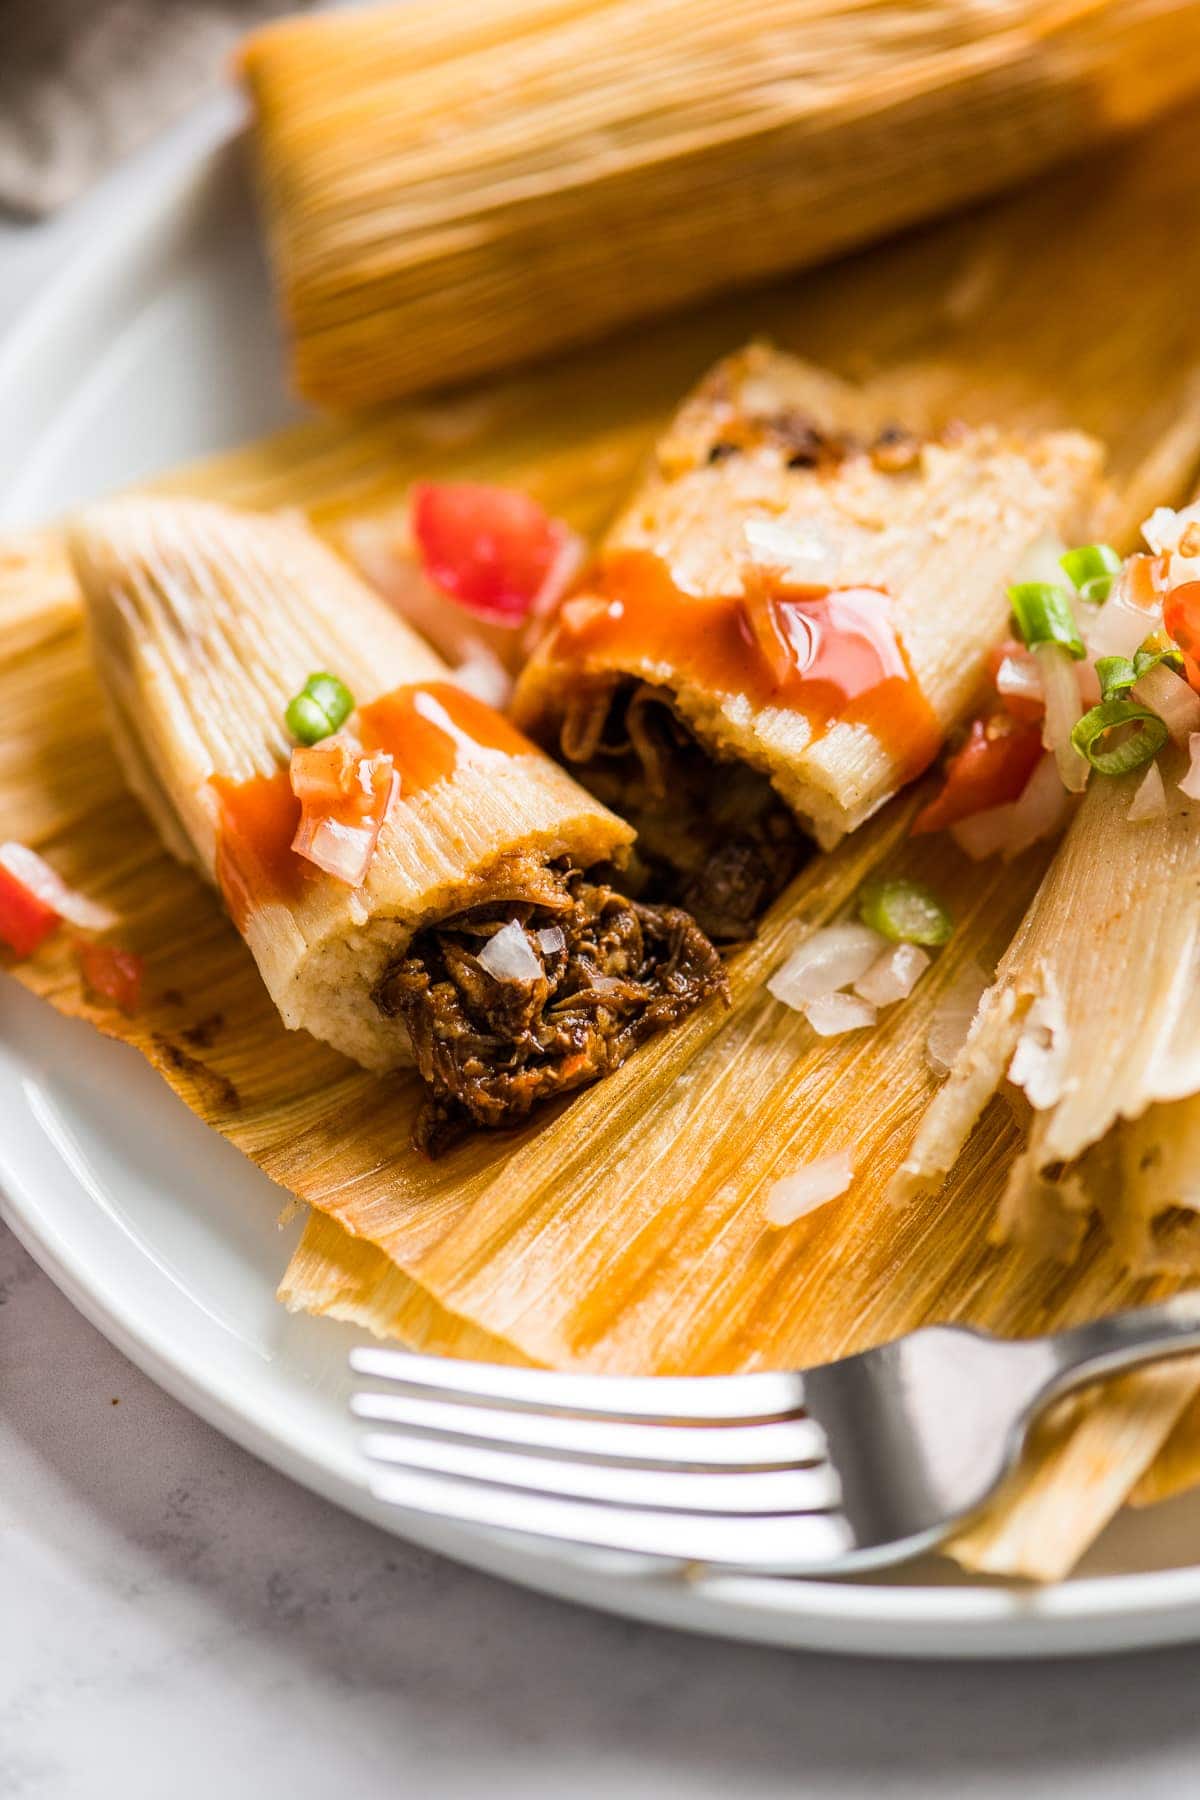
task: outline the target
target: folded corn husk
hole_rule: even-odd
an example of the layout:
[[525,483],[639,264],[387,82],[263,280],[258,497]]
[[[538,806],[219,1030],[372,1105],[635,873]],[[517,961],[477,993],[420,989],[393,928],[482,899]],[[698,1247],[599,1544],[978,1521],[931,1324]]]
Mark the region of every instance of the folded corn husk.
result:
[[[435,697],[442,718],[454,692],[449,672],[423,641],[296,518],[251,515],[205,502],[130,498],[93,507],[71,526],[68,547],[86,599],[93,654],[125,773],[171,851],[218,880],[226,833],[216,782],[241,785],[280,775],[292,748],[283,717],[289,701],[314,671],[332,671],[347,684],[359,707],[414,683]],[[584,867],[621,852],[633,833],[553,763],[496,721],[502,744],[459,755],[450,773],[414,790],[400,767],[400,787],[360,888],[306,864],[303,883],[278,892],[262,876],[238,878],[253,890],[238,906],[238,923],[286,1025],[304,1028],[370,1067],[386,1069],[411,1059],[406,1027],[375,1008],[370,995],[384,968],[424,923],[512,892],[516,859],[533,867],[564,856]]]
[[1200,82],[1200,8],[1174,0],[1007,0],[969,8],[944,0],[898,9],[886,1],[772,0],[747,12],[713,0],[486,0],[446,27],[442,6],[426,2],[285,23],[250,38],[241,65],[255,105],[261,187],[298,387],[311,399],[343,408],[525,361],[697,297],[803,264],[1001,186],[1150,116]]
[[[647,1176],[623,1227],[618,1213],[593,1241],[589,1208],[556,1209],[582,1173],[622,1191],[624,1161],[600,1134],[601,1164],[580,1132],[559,1135],[542,1200],[510,1194],[511,1249],[488,1295],[486,1241],[459,1240],[470,1261],[436,1294],[388,1261],[372,1239],[404,1235],[408,1268],[450,1263],[455,1229],[515,1150],[525,1158],[531,1138],[467,1147],[446,1164],[417,1166],[407,1150],[408,1078],[373,1079],[306,1035],[284,1031],[246,950],[199,879],[167,858],[119,776],[75,621],[70,576],[57,541],[36,539],[0,550],[0,835],[34,843],[68,879],[118,912],[120,939],[147,956],[143,1012],[127,1021],[84,991],[69,941],[52,940],[18,976],[61,1009],[137,1044],[193,1109],[318,1210],[284,1284],[292,1298],[458,1354],[522,1355],[500,1332],[512,1315],[550,1315],[539,1336],[578,1362],[696,1355],[685,1312],[707,1293],[720,1329],[700,1366],[764,1363],[849,1348],[943,1315],[1032,1330],[1153,1297],[1168,1285],[1132,1282],[1094,1237],[1068,1272],[987,1248],[985,1233],[1017,1141],[1002,1108],[991,1109],[946,1194],[896,1221],[872,1184],[786,1231],[751,1238],[753,1211],[711,1184],[729,1147],[697,1150],[705,1186],[693,1205],[688,1184],[658,1207]],[[848,342],[883,374],[897,416],[936,423],[956,414],[1054,426],[1074,418],[1112,441],[1128,536],[1155,501],[1181,497],[1200,448],[1200,408],[1185,375],[1200,356],[1194,316],[1177,299],[1200,279],[1200,240],[1180,231],[1200,155],[1200,117],[1181,117],[1132,150],[1055,179],[1033,193],[779,294],[725,304],[687,324],[444,406],[412,406],[354,429],[317,423],[174,480],[172,485],[248,507],[303,505],[328,537],[341,537],[361,515],[393,512],[412,476],[470,475],[526,487],[580,529],[594,530],[617,503],[680,390],[714,355],[758,329],[835,362]],[[1111,1411],[1107,1390],[1072,1404],[988,1527],[958,1549],[963,1563],[1049,1578],[1069,1568],[1167,1438],[1176,1413],[1141,1384],[1136,1405]],[[962,957],[990,962],[1037,883],[1039,852],[1007,869],[967,870],[953,855],[918,864],[960,911]],[[812,1153],[861,1118],[866,1038],[806,1050],[783,1122]],[[886,1060],[884,1101],[865,1141],[881,1181],[899,1161],[930,1091],[916,1015],[903,1008],[878,1044]],[[836,856],[836,885],[804,890],[803,920],[825,918],[877,856],[893,857],[904,823],[883,814]],[[655,1079],[665,1089],[702,1050],[720,1074],[719,1040],[699,1042],[684,1025]],[[658,1283],[685,1271],[660,1344],[654,1342]],[[746,1104],[773,1081],[769,1050],[756,1037]],[[1079,331],[1078,272],[1086,267],[1093,329]],[[678,1096],[710,1118],[699,1079]],[[626,1082],[657,1066],[653,1049],[633,1059]],[[754,1016],[741,1002],[730,1025],[740,1043]],[[618,1290],[596,1281],[613,1247]],[[920,983],[912,1002],[937,1002]]]
[[[552,628],[519,679],[513,716],[543,742],[554,744],[573,700],[584,700],[599,678],[623,677],[654,683],[710,751],[760,769],[825,848],[864,821],[932,758],[941,736],[961,719],[983,681],[988,652],[1005,632],[1008,616],[1007,584],[1029,545],[1045,534],[1086,539],[1097,504],[1102,449],[1080,433],[1005,434],[961,427],[940,443],[909,436],[900,468],[867,448],[893,420],[890,394],[853,387],[760,344],[718,363],[689,398],[656,448],[651,467],[604,539],[598,567],[618,567],[623,556],[649,556],[677,585],[683,621],[690,598],[742,595],[753,579],[754,559],[808,558],[816,585],[881,589],[891,598],[890,617],[916,686],[921,715],[881,737],[880,725],[839,718],[827,729],[794,706],[748,704],[744,694],[711,685],[695,672],[684,632],[669,658],[635,638],[579,654]],[[862,448],[842,459],[796,450],[797,443],[838,442],[848,433]],[[569,607],[588,603],[587,582]]]
[[1008,1077],[1029,1101],[1024,1147],[1011,1172],[997,1219],[997,1233],[1048,1254],[1072,1255],[1093,1213],[1102,1211],[1121,1255],[1142,1270],[1200,1271],[1200,1203],[1194,1158],[1200,1139],[1200,1013],[1195,1000],[1200,968],[1200,808],[1174,785],[1183,768],[1177,753],[1163,755],[1169,802],[1158,817],[1131,823],[1127,811],[1139,777],[1094,778],[1070,831],[989,990],[962,1056],[925,1117],[895,1188],[900,1198],[937,1183],[952,1166],[977,1118]]

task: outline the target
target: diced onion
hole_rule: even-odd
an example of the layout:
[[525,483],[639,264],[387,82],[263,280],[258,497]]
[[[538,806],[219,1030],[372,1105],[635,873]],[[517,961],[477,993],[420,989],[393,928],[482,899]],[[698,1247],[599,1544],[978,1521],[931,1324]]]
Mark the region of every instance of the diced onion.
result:
[[21,843],[11,841],[0,844],[0,862],[12,877],[41,903],[82,930],[103,931],[115,924],[115,915],[107,908],[71,888],[39,854]]
[[846,922],[822,928],[808,938],[771,977],[767,985],[773,997],[795,1010],[803,1010],[808,1002],[828,996],[858,980],[889,945],[880,933],[862,924]]
[[757,568],[769,571],[785,582],[799,586],[830,587],[837,581],[840,567],[840,556],[822,528],[814,523],[788,525],[772,519],[751,519],[743,525],[743,534],[752,561]]
[[814,1031],[821,1037],[832,1037],[872,1026],[876,1023],[876,1008],[865,1000],[852,994],[841,992],[832,992],[809,1001],[800,1009]]
[[1159,663],[1145,674],[1133,687],[1132,696],[1135,701],[1157,714],[1163,721],[1173,741],[1180,746],[1186,745],[1192,734],[1200,730],[1200,698],[1185,679],[1163,663]]
[[978,813],[951,826],[949,831],[958,845],[973,861],[981,861],[997,853],[1009,861],[1035,843],[1058,833],[1064,827],[1072,799],[1064,788],[1053,756],[1046,753],[1036,767],[1017,801]]
[[565,936],[560,926],[550,926],[539,929],[536,933],[539,945],[544,954],[549,955],[564,951],[566,946]]
[[931,961],[927,952],[918,945],[906,942],[897,944],[881,955],[860,979],[854,983],[854,992],[875,1007],[881,1008],[907,998]]
[[1195,733],[1189,738],[1188,745],[1190,765],[1188,770],[1178,783],[1179,789],[1190,798],[1200,799],[1200,733]]
[[980,1002],[989,985],[988,978],[976,963],[972,962],[965,966],[934,1012],[926,1044],[927,1061],[937,1075],[947,1075],[965,1044],[978,1011]]
[[1042,739],[1043,746],[1053,754],[1060,779],[1069,793],[1083,792],[1088,780],[1090,767],[1071,742],[1071,734],[1083,711],[1074,661],[1065,649],[1055,642],[1042,642],[1034,651],[1042,681],[1045,709]]
[[525,931],[518,921],[512,919],[491,937],[478,956],[479,963],[494,980],[526,983],[542,977],[543,969],[528,941]]
[[1086,622],[1085,635],[1090,655],[1094,660],[1110,654],[1131,658],[1148,635],[1161,626],[1162,618],[1160,571],[1149,557],[1140,556],[1128,559],[1114,584],[1108,599]]
[[356,756],[347,752],[344,762],[326,769],[309,760],[328,754],[325,746],[293,751],[291,773],[293,789],[301,800],[301,816],[291,849],[336,879],[357,888],[366,878],[378,839],[398,796],[400,783],[390,755]]
[[1127,817],[1130,822],[1139,822],[1162,815],[1166,809],[1165,787],[1157,761],[1152,761],[1148,766],[1128,809]]
[[843,1194],[854,1178],[849,1152],[840,1151],[816,1160],[790,1175],[774,1182],[766,1194],[763,1215],[768,1225],[784,1228]]
[[998,666],[995,678],[996,691],[1002,696],[1024,700],[1039,706],[1044,702],[1041,676],[1036,660],[1031,652],[1023,648],[1017,648],[1004,655]]

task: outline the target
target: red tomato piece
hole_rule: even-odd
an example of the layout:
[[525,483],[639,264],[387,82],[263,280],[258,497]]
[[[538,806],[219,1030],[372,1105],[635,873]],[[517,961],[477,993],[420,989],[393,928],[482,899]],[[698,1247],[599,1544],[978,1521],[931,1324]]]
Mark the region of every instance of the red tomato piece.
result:
[[1020,796],[1042,753],[1040,725],[1018,723],[1002,714],[987,720],[975,719],[967,740],[948,762],[941,792],[919,812],[912,826],[913,836],[937,831],[979,813],[1015,800]]
[[523,492],[485,483],[415,483],[411,497],[412,527],[425,575],[436,587],[479,618],[516,627],[523,622],[574,540],[564,523],[549,516],[536,501]]
[[1180,585],[1169,592],[1164,600],[1163,611],[1164,628],[1183,653],[1187,678],[1192,688],[1200,692],[1200,581],[1192,581]]
[[144,967],[143,958],[131,952],[112,946],[81,939],[76,942],[76,953],[85,984],[95,996],[114,1005],[123,1013],[132,1014],[138,1010]]
[[20,957],[30,956],[60,923],[60,915],[0,863],[0,942],[6,944]]

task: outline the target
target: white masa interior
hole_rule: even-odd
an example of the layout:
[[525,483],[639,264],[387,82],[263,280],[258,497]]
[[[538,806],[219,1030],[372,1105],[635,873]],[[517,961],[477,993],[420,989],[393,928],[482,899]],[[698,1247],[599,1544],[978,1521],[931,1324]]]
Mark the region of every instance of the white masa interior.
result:
[[[272,1294],[297,1231],[275,1226],[283,1195],[233,1149],[198,1123],[133,1052],[63,1020],[6,980],[0,982],[0,1211],[42,1266],[100,1330],[159,1383],[237,1441],[316,1491],[414,1541],[526,1584],[618,1612],[764,1642],[903,1656],[1082,1654],[1200,1637],[1200,1498],[1119,1519],[1073,1581],[1039,1592],[968,1582],[936,1562],[884,1579],[841,1583],[714,1578],[686,1583],[395,1513],[369,1497],[346,1410],[346,1352],[358,1333],[281,1311]],[[169,165],[121,218],[98,221],[52,284],[0,342],[0,526],[16,528],[54,516],[77,501],[257,434],[291,417],[233,122],[225,112],[183,174]]]

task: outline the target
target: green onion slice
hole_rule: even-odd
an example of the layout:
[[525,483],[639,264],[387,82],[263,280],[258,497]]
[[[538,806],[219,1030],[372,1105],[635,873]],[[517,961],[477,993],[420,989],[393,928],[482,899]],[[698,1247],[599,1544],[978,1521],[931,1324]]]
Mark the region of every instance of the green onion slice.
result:
[[1162,629],[1147,637],[1135,653],[1134,664],[1137,680],[1160,664],[1164,664],[1173,671],[1180,674],[1184,673],[1184,659],[1181,651]]
[[925,885],[911,880],[878,878],[869,882],[860,891],[858,909],[862,921],[891,941],[933,946],[945,945],[953,933],[953,920],[937,896]]
[[[1091,709],[1078,721],[1071,734],[1073,745],[1100,774],[1118,775],[1143,766],[1153,759],[1167,742],[1168,728],[1159,715],[1119,695],[1113,695]],[[1110,734],[1122,726],[1137,727],[1115,744],[1111,743]]]
[[1118,697],[1128,691],[1139,678],[1139,671],[1132,659],[1114,655],[1098,658],[1095,665],[1103,700]]
[[1082,599],[1092,604],[1099,604],[1108,598],[1116,574],[1121,566],[1121,558],[1113,548],[1105,544],[1093,544],[1069,550],[1060,559],[1060,565]]
[[1057,645],[1076,661],[1086,657],[1086,648],[1081,637],[1065,589],[1051,583],[1029,582],[1009,587],[1008,596],[1018,629],[1026,645],[1031,649],[1047,643]]
[[347,687],[337,676],[324,672],[318,672],[309,676],[302,689],[289,703],[285,713],[285,721],[290,733],[304,745],[313,745],[337,731],[354,709],[354,701]]

